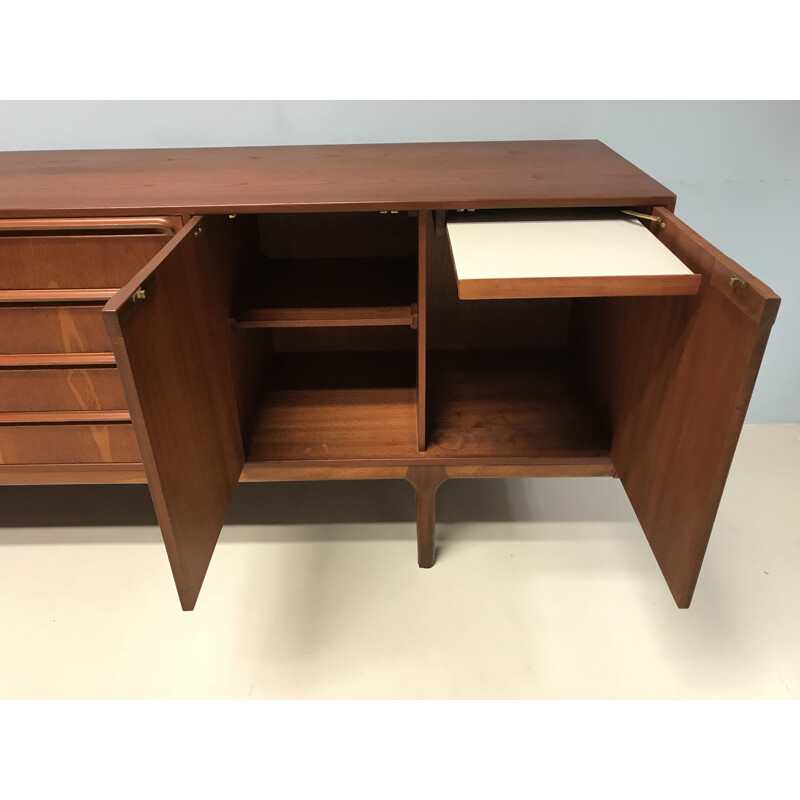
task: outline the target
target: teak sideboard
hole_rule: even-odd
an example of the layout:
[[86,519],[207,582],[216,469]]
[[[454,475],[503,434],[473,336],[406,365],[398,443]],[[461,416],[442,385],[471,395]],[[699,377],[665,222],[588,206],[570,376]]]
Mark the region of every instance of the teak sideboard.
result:
[[[446,478],[568,476],[618,476],[678,606],[689,605],[779,299],[767,286],[721,253],[674,215],[676,195],[597,140],[0,153],[0,484],[148,483],[183,609],[193,609],[237,482],[392,478],[409,480],[416,492],[419,566],[434,565],[436,490]],[[568,263],[561,274],[514,243],[518,233],[534,248],[544,241],[537,232],[554,229],[563,237],[551,250],[555,259],[581,246],[592,257],[594,222],[600,232],[638,233],[638,243],[671,258],[678,268],[667,275],[635,255],[632,272],[618,274],[613,263],[626,261],[627,246],[612,245],[599,271]],[[481,251],[475,240],[500,249]]]

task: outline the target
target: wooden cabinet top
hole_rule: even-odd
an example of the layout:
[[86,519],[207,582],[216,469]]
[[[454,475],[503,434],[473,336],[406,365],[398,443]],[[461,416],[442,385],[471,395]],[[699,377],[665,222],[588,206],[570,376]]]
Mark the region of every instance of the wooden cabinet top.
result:
[[33,151],[0,152],[0,217],[130,213],[204,213],[294,211],[605,206],[674,206],[675,194],[597,140],[567,141],[474,142],[172,149]]

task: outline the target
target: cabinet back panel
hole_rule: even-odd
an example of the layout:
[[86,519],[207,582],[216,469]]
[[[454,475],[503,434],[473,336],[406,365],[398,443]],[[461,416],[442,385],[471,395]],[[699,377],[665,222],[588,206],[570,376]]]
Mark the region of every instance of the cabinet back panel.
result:
[[378,212],[352,212],[344,213],[277,214],[262,215],[258,217],[262,254],[270,258],[284,259],[337,258],[395,257],[415,255],[417,247],[417,219],[405,211],[394,214],[382,214]]
[[429,224],[428,237],[429,242],[427,292],[428,348],[434,350],[469,349],[536,348],[559,348],[567,344],[571,299],[527,300],[461,300],[458,296],[454,268],[447,235],[434,231]]
[[379,350],[394,351],[414,350],[416,346],[416,332],[410,328],[411,327],[351,327],[329,328],[296,328],[274,329],[272,333],[275,350],[281,352],[314,351],[375,351]]

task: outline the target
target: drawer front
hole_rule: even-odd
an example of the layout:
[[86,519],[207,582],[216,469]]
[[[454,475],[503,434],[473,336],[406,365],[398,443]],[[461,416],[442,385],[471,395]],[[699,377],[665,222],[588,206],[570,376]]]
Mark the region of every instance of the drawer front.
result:
[[65,289],[115,289],[122,286],[164,247],[173,235],[164,233],[119,234],[76,230],[70,236],[49,232],[9,231],[0,227],[0,290]]
[[46,464],[116,463],[140,463],[141,459],[132,425],[128,423],[105,424],[0,425],[0,464],[11,465]]
[[127,406],[118,371],[114,366],[77,369],[66,368],[58,369],[0,369],[0,412],[96,411],[125,410]]
[[102,306],[0,306],[0,355],[16,354],[65,353],[98,353],[111,352],[111,346],[101,316]]

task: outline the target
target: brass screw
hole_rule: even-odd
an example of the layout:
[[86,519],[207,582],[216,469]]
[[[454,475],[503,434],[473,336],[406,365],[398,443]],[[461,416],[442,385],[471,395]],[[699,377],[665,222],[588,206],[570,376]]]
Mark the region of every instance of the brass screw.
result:
[[730,283],[731,287],[735,289],[742,289],[746,287],[746,282],[741,278],[737,275],[731,276]]
[[195,238],[199,237],[202,232],[202,227],[198,227],[194,232],[193,234]]

